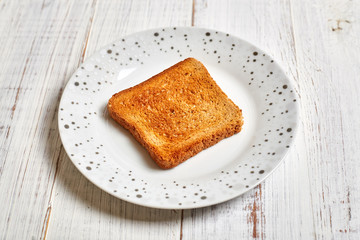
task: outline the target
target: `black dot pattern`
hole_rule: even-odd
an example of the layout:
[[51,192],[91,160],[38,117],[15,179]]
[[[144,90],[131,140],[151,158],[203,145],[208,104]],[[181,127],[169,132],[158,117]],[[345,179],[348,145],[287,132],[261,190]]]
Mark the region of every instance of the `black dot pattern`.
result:
[[[75,72],[65,89],[59,108],[59,127],[64,145],[71,159],[81,172],[106,191],[118,197],[135,203],[158,207],[175,208],[190,208],[210,205],[236,196],[250,189],[258,184],[278,165],[293,141],[296,125],[298,101],[294,89],[273,59],[259,49],[229,34],[211,30],[202,29],[180,28],[175,27],[152,30],[125,37],[114,43],[110,44],[91,57]],[[229,166],[205,177],[207,181],[196,179],[170,179],[166,181],[156,181],[136,168],[123,167],[112,154],[114,146],[111,142],[100,137],[99,126],[110,126],[111,122],[106,111],[106,100],[129,80],[123,73],[129,74],[134,70],[150,69],[160,59],[170,59],[180,61],[188,57],[194,57],[206,64],[232,70],[238,77],[244,87],[257,101],[257,121],[263,124],[256,136],[240,158],[235,159]],[[246,127],[246,116],[244,112]]]

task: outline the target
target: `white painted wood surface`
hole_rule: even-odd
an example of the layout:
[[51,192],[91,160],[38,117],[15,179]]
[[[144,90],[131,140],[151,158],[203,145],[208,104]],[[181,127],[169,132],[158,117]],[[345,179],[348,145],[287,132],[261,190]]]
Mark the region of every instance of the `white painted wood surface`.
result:
[[[75,1],[1,0],[0,5],[0,201],[0,239],[181,239],[360,239],[360,135],[360,14],[360,1],[323,0],[312,1],[280,0],[269,1],[263,0],[189,0]],[[282,64],[287,74],[295,82],[301,101],[301,124],[295,145],[282,165],[261,185],[234,200],[207,208],[178,211],[153,209],[137,206],[114,198],[96,187],[82,176],[72,164],[62,147],[57,128],[57,114],[59,99],[66,83],[78,65],[99,48],[129,33],[156,27],[192,25],[216,29],[234,34],[251,42],[268,52]]]

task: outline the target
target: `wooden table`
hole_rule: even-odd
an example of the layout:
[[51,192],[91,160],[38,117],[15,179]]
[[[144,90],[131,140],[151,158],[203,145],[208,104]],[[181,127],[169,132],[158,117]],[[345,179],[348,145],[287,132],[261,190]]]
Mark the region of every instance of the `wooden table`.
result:
[[[50,0],[0,0],[0,221],[0,239],[182,239],[360,239],[360,94],[360,1],[319,0],[315,1],[277,0],[221,0],[124,0],[120,1]],[[295,145],[279,168],[264,182],[240,197],[215,206],[190,210],[166,210],[152,209],[131,204],[113,197],[93,185],[75,168],[63,149],[58,130],[57,119],[59,101],[64,88],[75,69],[95,51],[103,46],[131,33],[151,28],[169,26],[197,26],[215,29],[233,34],[251,42],[268,52],[281,63],[288,76],[296,82],[301,104],[301,124]]]

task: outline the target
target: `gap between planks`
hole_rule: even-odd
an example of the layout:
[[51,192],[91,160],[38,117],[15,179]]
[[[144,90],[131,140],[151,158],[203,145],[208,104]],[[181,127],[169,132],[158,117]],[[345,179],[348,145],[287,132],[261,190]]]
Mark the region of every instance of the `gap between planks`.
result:
[[87,27],[87,33],[85,39],[85,41],[81,56],[80,60],[79,65],[84,62],[85,58],[85,54],[86,54],[87,47],[89,40],[92,28],[94,16],[95,16],[96,8],[96,0],[93,0],[91,7],[92,11],[92,14],[89,20],[89,23]]
[[50,220],[51,212],[52,208],[51,204],[51,200],[55,183],[57,175],[59,169],[59,165],[61,156],[63,149],[63,147],[61,147],[60,151],[59,149],[59,154],[56,161],[55,171],[53,180],[49,197],[48,203],[48,207],[44,218],[41,235],[42,237],[42,239],[46,239],[46,236]]
[[191,26],[194,26],[195,16],[195,1],[197,0],[193,0],[192,3],[192,9],[191,22]]

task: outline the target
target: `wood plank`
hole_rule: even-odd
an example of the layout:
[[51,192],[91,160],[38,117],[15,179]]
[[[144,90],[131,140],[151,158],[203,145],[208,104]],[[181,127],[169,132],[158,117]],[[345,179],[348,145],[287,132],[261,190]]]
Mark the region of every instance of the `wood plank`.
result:
[[307,164],[308,162],[311,199],[313,207],[313,214],[315,233],[315,238],[354,239],[359,238],[360,230],[359,214],[360,208],[359,204],[360,194],[359,178],[360,166],[358,155],[360,138],[357,133],[360,129],[360,101],[358,91],[360,84],[358,77],[360,73],[359,63],[360,41],[358,37],[360,30],[359,16],[360,6],[357,2],[321,1],[315,3],[301,4],[296,1],[291,1],[294,27],[294,31],[300,91],[303,105],[303,121],[305,132],[305,141]]
[[132,1],[120,2],[114,1],[98,2],[96,6],[96,11],[94,17],[87,50],[85,55],[89,56],[98,49],[103,46],[119,39],[123,36],[133,33],[153,28],[176,26],[191,26],[192,0],[180,1],[174,1],[176,0],[166,1],[162,0],[160,1]]
[[0,102],[2,114],[0,116],[1,127],[0,170],[0,202],[5,203],[0,206],[0,238],[11,239],[40,238],[56,171],[56,167],[59,162],[60,143],[57,129],[57,108],[62,88],[76,66],[82,49],[81,45],[74,46],[74,42],[84,39],[87,20],[89,16],[90,5],[86,4],[66,2],[45,2],[35,1],[19,3],[14,1],[1,1],[0,26],[1,37],[1,47]]
[[[307,160],[303,154],[305,141],[302,128],[300,128],[296,142],[285,161],[265,182],[247,193],[231,201],[212,207],[184,212],[183,239],[202,239],[209,231],[208,239],[232,239],[237,238],[282,239],[287,238],[291,239],[311,237],[314,230],[312,215],[308,213],[311,208],[311,203],[308,177]],[[195,1],[194,26],[210,27],[233,34],[247,40],[263,49],[280,62],[289,78],[297,85],[298,79],[296,67],[296,53],[292,25],[291,7],[289,2],[279,1],[230,1]]]
[[[99,189],[82,176],[62,151],[58,174],[50,204],[51,212],[46,234],[47,238],[75,239],[79,238],[88,239],[109,239],[113,238],[130,239],[176,239],[180,238],[181,211],[175,211],[145,208],[115,198]],[[183,25],[187,26],[191,25],[192,1],[163,1],[106,1],[96,2],[93,15],[88,33],[84,59],[103,46],[119,39],[126,34],[143,30],[150,28]],[[77,41],[76,45],[81,45],[82,41]]]

